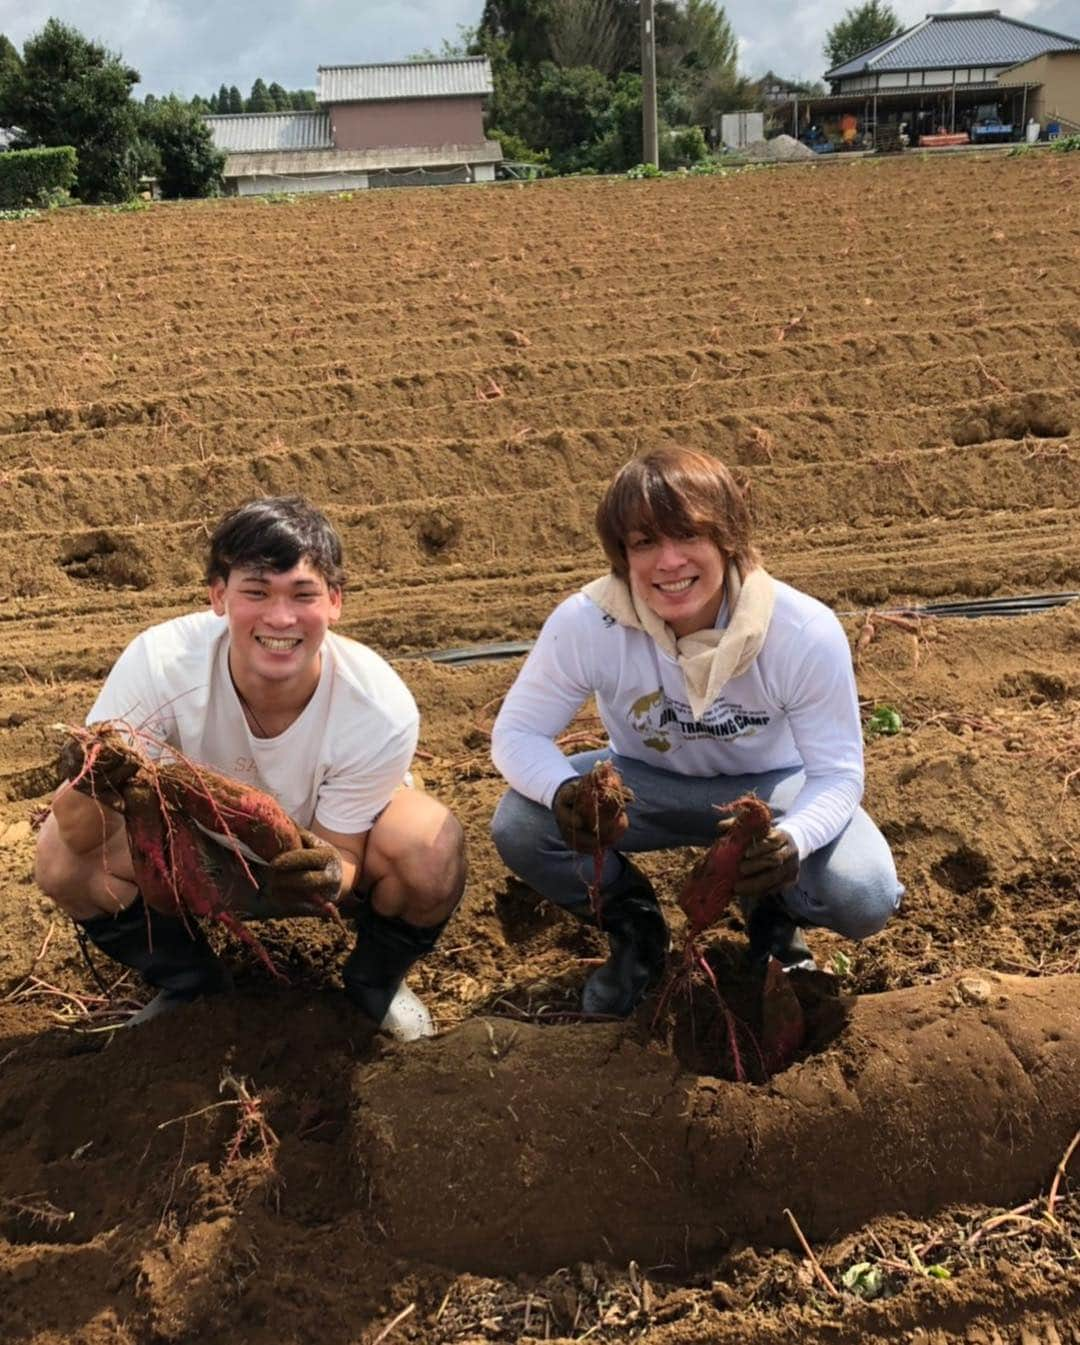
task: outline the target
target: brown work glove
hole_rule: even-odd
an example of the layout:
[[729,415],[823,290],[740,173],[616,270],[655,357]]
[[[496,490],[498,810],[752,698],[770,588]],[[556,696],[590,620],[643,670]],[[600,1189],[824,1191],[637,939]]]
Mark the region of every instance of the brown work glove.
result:
[[[785,831],[772,827],[764,837],[749,844],[743,853],[733,891],[736,898],[752,898],[794,886],[799,872],[799,857],[795,843]],[[734,824],[735,819],[727,819],[718,826],[720,836]]]
[[597,808],[594,794],[587,784],[589,776],[574,776],[563,783],[556,792],[551,805],[562,840],[572,849],[580,853],[589,853],[614,846],[627,829],[629,822],[625,809],[620,805]]
[[269,902],[286,908],[305,906],[319,907],[336,902],[340,894],[343,872],[341,857],[335,848],[310,831],[300,829],[301,848],[284,852],[259,871],[261,896]]
[[97,742],[92,769],[85,770],[86,752],[83,744],[76,736],[70,736],[60,751],[60,768],[64,778],[72,782],[75,788],[101,805],[119,811],[123,811],[123,786],[139,771],[139,762],[119,746],[114,748],[107,742]]

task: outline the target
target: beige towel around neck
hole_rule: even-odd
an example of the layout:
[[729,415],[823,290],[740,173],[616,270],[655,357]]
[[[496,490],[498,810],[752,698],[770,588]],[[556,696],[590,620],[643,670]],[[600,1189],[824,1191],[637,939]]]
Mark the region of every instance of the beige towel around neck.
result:
[[705,629],[680,638],[643,602],[638,603],[628,583],[614,575],[606,575],[585,585],[581,592],[621,625],[647,632],[664,652],[675,658],[684,674],[691,708],[696,719],[716,700],[727,681],[747,671],[764,643],[774,607],[776,583],[762,567],[755,568],[742,580],[733,562],[727,568],[725,583],[729,621],[725,629]]

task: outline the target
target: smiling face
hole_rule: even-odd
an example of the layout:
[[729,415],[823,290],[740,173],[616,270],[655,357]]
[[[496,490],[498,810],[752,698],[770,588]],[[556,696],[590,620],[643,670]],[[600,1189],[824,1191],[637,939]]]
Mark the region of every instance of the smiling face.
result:
[[208,588],[213,612],[228,619],[230,639],[229,661],[233,679],[249,701],[261,693],[295,692],[298,697],[310,696],[320,676],[320,650],[328,629],[341,615],[342,590],[328,587],[326,579],[304,558],[292,569],[279,573],[260,568],[237,565],[230,570],[227,580],[217,577]]
[[624,543],[630,584],[636,597],[641,600],[680,637],[713,627],[723,601],[726,560],[719,547],[709,538],[700,534],[683,537],[655,536],[635,529]]

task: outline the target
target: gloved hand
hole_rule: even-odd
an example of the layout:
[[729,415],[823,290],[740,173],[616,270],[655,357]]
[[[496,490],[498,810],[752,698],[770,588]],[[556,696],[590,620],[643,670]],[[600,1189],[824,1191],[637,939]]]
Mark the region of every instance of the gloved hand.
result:
[[[799,856],[794,841],[784,830],[772,827],[764,837],[749,844],[743,853],[733,891],[736,898],[752,898],[794,886],[799,872]],[[717,828],[720,834],[734,823],[734,819],[728,819]]]
[[567,845],[576,852],[591,854],[596,850],[613,847],[627,829],[629,822],[625,809],[621,804],[597,806],[595,789],[588,784],[590,776],[574,776],[563,783],[556,792],[551,805],[560,834]]
[[123,786],[139,771],[139,764],[130,753],[125,752],[121,741],[114,747],[106,740],[99,740],[93,743],[95,749],[93,766],[85,771],[86,749],[77,737],[71,735],[65,743],[60,753],[60,766],[63,776],[73,783],[75,789],[102,805],[118,811],[123,811]]
[[268,901],[286,908],[306,905],[319,906],[335,902],[339,897],[343,874],[341,857],[335,848],[310,831],[300,829],[301,848],[282,853],[265,867],[258,870],[260,895]]

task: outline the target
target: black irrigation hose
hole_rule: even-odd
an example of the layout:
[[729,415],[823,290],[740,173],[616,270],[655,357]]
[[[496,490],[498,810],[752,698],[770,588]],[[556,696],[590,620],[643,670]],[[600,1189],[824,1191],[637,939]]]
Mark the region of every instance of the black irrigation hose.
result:
[[[874,609],[886,614],[922,617],[959,617],[974,618],[979,617],[1029,615],[1067,604],[1080,598],[1080,592],[1053,593],[982,599],[975,599],[956,602],[934,603],[902,607]],[[867,609],[837,613],[842,616],[861,616]]]
[[[1061,592],[972,600],[957,602],[931,603],[915,606],[873,609],[884,614],[920,617],[967,618],[1028,615],[1065,605],[1080,598],[1078,590]],[[512,641],[428,651],[406,656],[410,658],[425,658],[434,663],[461,666],[482,662],[494,662],[526,654],[533,648],[533,641]],[[839,616],[863,616],[869,609],[838,612]]]

